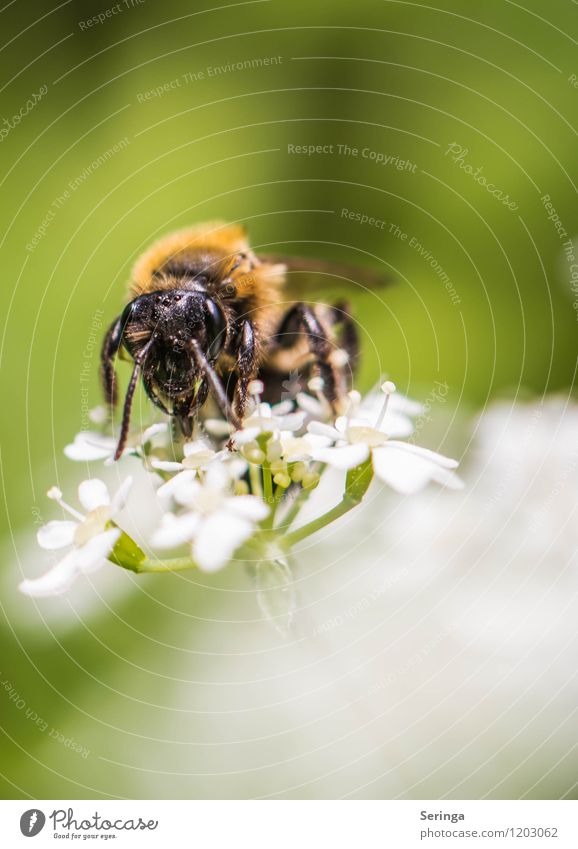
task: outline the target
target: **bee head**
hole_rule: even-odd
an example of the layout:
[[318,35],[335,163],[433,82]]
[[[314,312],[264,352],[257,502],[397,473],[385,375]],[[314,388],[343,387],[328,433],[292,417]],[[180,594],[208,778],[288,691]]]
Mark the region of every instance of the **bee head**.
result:
[[210,378],[215,363],[225,344],[227,335],[227,320],[221,307],[202,289],[183,290],[174,289],[155,292],[139,296],[126,307],[121,319],[124,345],[135,361],[140,363],[144,387],[151,400],[165,411],[177,417],[186,433],[190,416],[203,405],[208,395]]
[[150,344],[146,359],[156,358],[161,359],[165,356],[180,356],[190,359],[193,339],[209,361],[214,362],[223,349],[226,340],[227,324],[225,316],[219,305],[202,290],[187,290],[173,289],[139,296],[126,307],[121,320],[126,348],[134,359],[145,346]]

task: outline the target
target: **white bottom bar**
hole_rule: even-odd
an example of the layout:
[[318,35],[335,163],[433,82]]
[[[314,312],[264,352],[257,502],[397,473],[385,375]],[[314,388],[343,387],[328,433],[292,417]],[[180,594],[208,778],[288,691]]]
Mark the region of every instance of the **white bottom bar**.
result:
[[172,848],[181,846],[224,847],[259,849],[293,849],[318,845],[335,849],[373,849],[417,847],[511,846],[551,847],[555,849],[576,849],[578,845],[578,804],[574,801],[260,801],[28,801],[0,801],[1,845],[9,847],[34,839],[33,846],[83,844]]

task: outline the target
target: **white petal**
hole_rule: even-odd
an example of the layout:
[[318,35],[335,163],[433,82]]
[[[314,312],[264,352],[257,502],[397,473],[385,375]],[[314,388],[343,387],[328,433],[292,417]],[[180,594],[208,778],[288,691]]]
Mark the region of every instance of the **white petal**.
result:
[[325,406],[321,404],[319,400],[308,394],[300,391],[295,398],[300,408],[306,412],[309,415],[317,419],[325,419],[329,410],[329,405]]
[[77,567],[80,572],[85,573],[93,572],[101,566],[114,547],[121,534],[121,530],[117,528],[111,528],[93,537],[83,546],[75,550]]
[[233,435],[233,440],[236,445],[242,445],[254,440],[259,436],[261,432],[260,428],[256,427],[249,427],[242,430],[236,431]]
[[240,544],[250,537],[253,531],[253,525],[245,520],[232,515],[223,511],[219,511],[206,519],[202,524],[193,544],[193,558],[200,568],[206,571],[215,571],[227,564]]
[[342,435],[336,428],[321,422],[312,421],[308,425],[307,432],[317,435],[324,436],[333,440],[341,439]]
[[280,429],[290,431],[296,431],[303,427],[305,416],[305,412],[296,412],[284,416],[277,420],[277,427]]
[[205,419],[203,423],[204,427],[209,434],[219,437],[225,437],[230,435],[233,430],[232,426],[224,420],[218,419]]
[[[349,425],[355,423],[356,420],[351,417],[340,415],[335,421],[335,429],[342,437],[347,431]],[[365,422],[362,423],[365,424]]]
[[113,513],[118,513],[125,507],[128,500],[128,496],[133,483],[133,479],[132,476],[127,476],[112,498],[111,507]]
[[43,548],[49,550],[55,550],[72,544],[74,540],[74,535],[78,522],[53,520],[38,530],[37,537],[38,544]]
[[201,469],[205,469],[218,457],[212,449],[201,449],[189,454],[183,461],[184,468]]
[[226,467],[230,478],[233,480],[238,480],[245,474],[248,468],[248,464],[245,460],[238,456],[229,454],[228,458],[225,458]]
[[80,548],[75,549],[77,569],[82,573],[87,574],[100,568],[114,547],[122,532],[119,528],[110,528],[108,530],[96,535]]
[[183,467],[182,463],[173,461],[165,461],[155,458],[151,458],[151,466],[156,469],[170,473],[175,472],[182,471]]
[[431,450],[409,443],[392,440],[387,444],[394,446],[411,453],[430,460],[435,463],[446,468],[451,469],[457,468],[459,464],[456,460],[447,457]]
[[230,497],[225,499],[224,504],[227,513],[232,513],[237,516],[253,522],[258,522],[265,518],[270,513],[269,508],[259,497],[252,495],[239,495]]
[[67,445],[64,449],[65,456],[70,459],[76,461],[90,461],[108,458],[114,450],[115,446],[114,440],[96,433],[89,432],[77,434],[72,444]]
[[369,457],[370,453],[368,446],[364,443],[357,443],[335,448],[320,448],[312,451],[311,456],[316,460],[330,465],[335,468],[342,470],[348,470],[354,468],[362,463]]
[[421,403],[411,399],[398,392],[396,392],[390,397],[389,408],[396,411],[413,417],[421,415],[424,411],[424,407]]
[[154,532],[151,537],[151,545],[160,548],[173,548],[191,540],[198,528],[201,520],[199,515],[194,513],[187,513],[180,516],[175,516],[171,514],[166,514],[163,518],[160,525]]
[[31,580],[25,580],[19,585],[19,589],[24,593],[31,596],[47,596],[58,595],[68,590],[78,574],[90,572],[101,565],[114,546],[121,533],[120,529],[111,529],[94,537],[82,548],[72,550],[57,564],[40,578]]
[[272,407],[272,411],[275,416],[283,416],[288,414],[293,411],[294,405],[291,400],[287,400],[279,402]]
[[408,416],[388,410],[381,425],[380,430],[384,432],[391,437],[408,437],[414,432],[414,423]]
[[157,493],[161,499],[167,499],[175,496],[177,490],[192,481],[196,476],[196,472],[192,470],[184,470],[158,488]]
[[373,451],[373,461],[375,474],[382,480],[398,492],[402,494],[413,494],[423,489],[431,480],[452,488],[461,488],[462,484],[458,476],[448,469],[422,455],[404,450],[397,444],[388,443],[384,446]]
[[157,423],[148,427],[143,433],[141,437],[141,443],[143,445],[149,441],[155,436],[162,433],[166,433],[168,431],[168,427],[167,423]]
[[225,465],[221,463],[211,464],[205,474],[205,481],[207,488],[217,490],[224,490],[229,486],[230,482],[228,471]]
[[190,442],[185,442],[183,448],[184,456],[188,458],[189,457],[201,452],[210,452],[212,456],[214,453],[210,445],[206,441],[202,440],[195,440]]
[[72,550],[63,559],[42,576],[36,579],[27,579],[21,582],[19,586],[20,591],[27,595],[35,597],[42,597],[58,595],[67,591],[73,582],[78,573],[76,555],[76,551]]
[[88,512],[102,506],[108,506],[110,503],[110,498],[107,486],[103,481],[95,478],[81,482],[78,489],[78,494],[79,500],[84,509]]

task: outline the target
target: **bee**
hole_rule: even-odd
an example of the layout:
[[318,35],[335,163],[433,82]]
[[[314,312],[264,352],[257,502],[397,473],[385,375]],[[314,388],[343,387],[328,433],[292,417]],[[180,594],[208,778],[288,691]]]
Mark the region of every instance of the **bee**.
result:
[[138,259],[132,271],[128,303],[106,332],[101,351],[101,380],[106,402],[114,409],[118,396],[115,363],[117,356],[131,359],[134,365],[126,393],[115,459],[120,457],[127,441],[133,397],[140,378],[150,400],[172,418],[186,439],[192,435],[194,423],[211,397],[233,428],[241,428],[251,381],[259,377],[272,400],[278,399],[283,381],[296,374],[319,375],[325,400],[338,412],[342,406],[358,356],[358,335],[347,304],[319,305],[300,297],[299,285],[287,285],[287,278],[306,271],[309,286],[312,273],[325,280],[336,274],[372,286],[383,285],[384,277],[369,271],[296,257],[257,256],[250,248],[244,228],[217,222],[186,229],[162,238]]

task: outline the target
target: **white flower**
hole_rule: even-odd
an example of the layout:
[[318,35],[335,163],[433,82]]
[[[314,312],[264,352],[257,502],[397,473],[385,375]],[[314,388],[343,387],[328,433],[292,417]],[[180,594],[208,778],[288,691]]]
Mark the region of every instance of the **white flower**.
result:
[[74,520],[55,520],[40,528],[37,535],[38,545],[47,550],[57,550],[71,546],[71,550],[53,567],[38,579],[26,579],[18,586],[22,592],[31,596],[48,596],[61,594],[67,590],[78,575],[89,573],[99,568],[110,553],[121,534],[120,529],[107,526],[125,506],[132,479],[127,478],[112,499],[104,482],[98,479],[85,480],[78,487],[78,499],[86,512],[86,516],[62,501],[62,493],[55,486],[47,494],[72,516]]
[[[112,463],[117,444],[117,440],[113,437],[92,431],[82,431],[75,436],[73,442],[64,448],[64,453],[67,458],[77,461],[88,461],[105,460],[107,465]],[[167,432],[169,426],[165,423],[158,423],[149,427],[139,436],[133,435],[127,440],[127,444],[122,456],[140,454],[142,448],[158,434]]]
[[222,458],[226,452],[215,452],[205,440],[195,440],[184,444],[183,449],[184,456],[182,461],[166,461],[155,458],[151,459],[151,466],[158,471],[171,472],[177,472],[177,474],[158,489],[158,496],[166,498],[171,497],[181,485],[193,479],[197,475],[198,471],[207,468],[211,462],[217,458]]
[[[346,411],[349,418],[364,419],[368,424],[381,418],[380,428],[391,437],[408,437],[414,432],[414,424],[411,418],[423,413],[424,409],[422,405],[396,392],[394,384],[387,382],[388,388],[394,387],[389,393],[389,401],[385,410],[383,396],[380,392],[373,390],[364,398],[355,390],[349,391],[346,403]],[[308,387],[312,394],[302,392],[297,395],[297,404],[306,413],[309,420],[327,422],[333,418],[331,406],[322,393],[323,381],[319,376],[309,380]]]
[[[319,422],[312,422],[307,426],[310,433],[330,438],[335,444],[331,447],[315,449],[310,455],[315,459],[341,470],[348,470],[360,465],[371,456],[375,475],[401,494],[414,494],[433,481],[454,489],[461,488],[462,483],[452,470],[458,466],[457,462],[433,451],[400,441],[390,439],[387,429],[391,420],[388,416],[388,402],[396,387],[388,381],[382,387],[386,396],[374,427],[365,420],[343,416],[338,418],[334,426]],[[397,422],[393,419],[394,428]]]
[[161,548],[172,548],[187,542],[192,542],[192,557],[202,570],[215,571],[224,566],[232,557],[236,549],[254,533],[256,524],[268,515],[270,509],[255,495],[231,495],[231,475],[221,463],[210,466],[202,482],[196,479],[185,482],[174,491],[174,500],[186,510],[179,515],[165,514],[159,527],[152,536],[151,545]]
[[[397,438],[406,438],[414,432],[414,423],[411,418],[421,415],[424,411],[423,405],[404,396],[396,391],[390,393],[385,412],[378,427],[390,437]],[[369,393],[361,402],[355,412],[355,418],[361,419],[369,423],[378,421],[383,411],[384,401],[382,393],[374,390]]]
[[302,436],[295,436],[290,430],[281,432],[279,441],[282,459],[288,462],[306,461],[313,458],[314,453],[319,449],[328,447],[332,444],[332,439],[326,436],[308,432]]
[[274,406],[260,400],[260,395],[264,389],[261,381],[253,380],[249,386],[249,391],[255,399],[255,407],[249,416],[244,419],[242,429],[235,432],[232,438],[235,445],[245,445],[257,439],[261,434],[270,433],[277,435],[282,431],[296,432],[303,427],[305,419],[305,412],[291,412],[293,406],[291,401],[283,401]]

